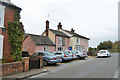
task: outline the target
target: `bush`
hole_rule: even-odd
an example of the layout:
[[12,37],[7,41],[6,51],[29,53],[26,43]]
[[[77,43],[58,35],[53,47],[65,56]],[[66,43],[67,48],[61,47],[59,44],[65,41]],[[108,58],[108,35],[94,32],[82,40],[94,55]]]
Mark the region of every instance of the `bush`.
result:
[[13,62],[15,61],[13,57],[4,57],[2,62],[4,63],[8,63]]
[[89,50],[88,55],[89,56],[97,56],[97,50]]

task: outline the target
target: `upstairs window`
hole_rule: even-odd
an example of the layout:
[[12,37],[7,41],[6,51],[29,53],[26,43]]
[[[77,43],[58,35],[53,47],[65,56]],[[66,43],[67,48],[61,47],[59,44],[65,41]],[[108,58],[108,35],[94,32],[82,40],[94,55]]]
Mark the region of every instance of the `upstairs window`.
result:
[[60,37],[59,36],[58,45],[62,45],[62,38]]
[[79,43],[79,38],[77,38],[77,43]]
[[1,5],[0,6],[0,27],[3,27],[4,25],[4,13],[5,7]]
[[65,46],[65,38],[62,38],[62,46]]

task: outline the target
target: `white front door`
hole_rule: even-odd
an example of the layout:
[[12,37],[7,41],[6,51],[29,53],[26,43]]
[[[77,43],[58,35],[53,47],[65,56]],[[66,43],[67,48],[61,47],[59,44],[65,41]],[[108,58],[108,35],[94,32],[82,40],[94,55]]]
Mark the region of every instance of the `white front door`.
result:
[[2,59],[3,55],[3,40],[4,36],[2,35],[0,35],[0,59]]

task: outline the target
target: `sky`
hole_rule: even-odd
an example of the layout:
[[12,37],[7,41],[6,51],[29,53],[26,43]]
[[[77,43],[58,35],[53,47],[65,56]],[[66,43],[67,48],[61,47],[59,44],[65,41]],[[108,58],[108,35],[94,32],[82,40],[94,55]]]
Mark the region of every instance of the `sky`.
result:
[[21,16],[21,20],[23,23],[26,33],[36,34],[41,35],[45,29],[45,24],[46,20],[49,20],[50,22],[50,28],[53,29],[57,30],[57,26],[59,22],[61,22],[63,27],[62,28],[67,30],[71,30],[72,27],[75,31],[77,33],[83,36],[90,38],[89,45],[91,47],[97,47],[98,44],[102,41],[106,41],[110,40],[113,41],[113,42],[118,40],[118,1],[120,0],[11,0],[11,2],[20,7],[21,9],[22,7]]

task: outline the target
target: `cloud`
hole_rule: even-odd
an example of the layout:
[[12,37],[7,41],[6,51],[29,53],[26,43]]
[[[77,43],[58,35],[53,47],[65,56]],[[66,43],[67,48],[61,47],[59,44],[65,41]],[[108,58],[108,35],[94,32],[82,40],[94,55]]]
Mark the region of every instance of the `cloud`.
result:
[[[117,7],[118,0],[12,0],[13,3],[22,8],[21,17],[22,18],[21,20],[23,23],[25,27],[26,32],[30,33],[41,34],[45,29],[45,21],[48,19],[49,19],[50,23],[50,28],[57,29],[57,24],[60,22],[62,22],[63,28],[69,30],[73,27],[76,30],[74,31],[78,33],[81,35],[91,38],[90,42],[90,46],[95,47],[100,41],[107,40],[109,39],[114,41],[117,40],[118,36],[118,21],[118,5]],[[49,18],[48,18],[48,14],[50,15]]]

